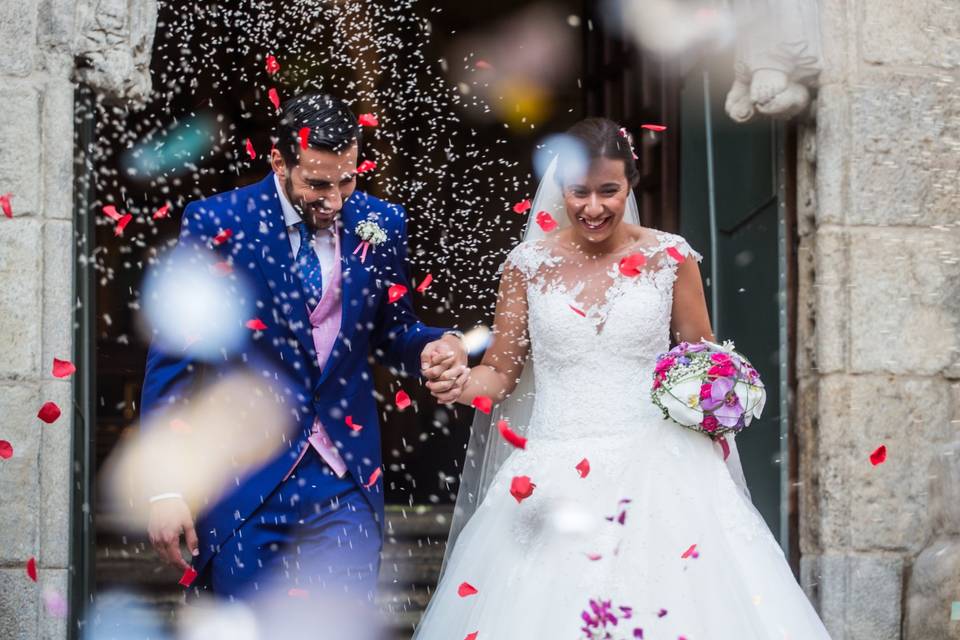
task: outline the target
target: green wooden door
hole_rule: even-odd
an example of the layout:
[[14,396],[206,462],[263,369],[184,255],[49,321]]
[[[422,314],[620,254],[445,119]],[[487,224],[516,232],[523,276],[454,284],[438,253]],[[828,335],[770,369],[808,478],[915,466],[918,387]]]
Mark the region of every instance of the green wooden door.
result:
[[786,310],[782,180],[778,178],[780,162],[780,126],[764,118],[745,125],[732,122],[722,108],[730,79],[716,77],[716,72],[698,68],[687,75],[681,89],[680,233],[704,255],[701,269],[715,334],[719,340],[732,339],[759,371],[767,389],[767,402],[761,419],[736,438],[753,501],[784,548],[788,548],[787,503],[787,423],[781,401],[781,383],[786,380]]

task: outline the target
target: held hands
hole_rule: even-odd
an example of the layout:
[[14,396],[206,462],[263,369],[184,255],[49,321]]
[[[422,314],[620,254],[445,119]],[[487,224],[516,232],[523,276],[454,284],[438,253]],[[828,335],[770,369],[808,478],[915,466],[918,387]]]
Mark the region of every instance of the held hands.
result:
[[180,537],[182,533],[187,546],[192,556],[199,556],[199,546],[190,509],[182,498],[168,498],[151,503],[148,527],[149,539],[158,555],[169,564],[181,570],[186,570],[190,566],[183,558],[180,546]]
[[421,354],[421,362],[422,374],[427,381],[426,385],[438,402],[445,404],[453,403],[459,398],[469,375],[469,367],[467,367],[467,356],[462,339],[449,334],[437,340],[427,344]]

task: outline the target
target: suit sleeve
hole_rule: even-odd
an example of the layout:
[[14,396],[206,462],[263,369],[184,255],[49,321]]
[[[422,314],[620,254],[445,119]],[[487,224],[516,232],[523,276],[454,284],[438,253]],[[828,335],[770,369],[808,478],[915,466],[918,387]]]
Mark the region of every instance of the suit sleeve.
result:
[[375,325],[371,337],[372,345],[379,361],[404,372],[408,375],[418,374],[420,370],[420,355],[423,349],[429,342],[439,339],[447,329],[427,326],[418,319],[412,304],[413,290],[410,281],[407,254],[406,216],[402,208],[397,207],[399,212],[396,237],[388,266],[389,272],[387,286],[398,284],[407,288],[407,293],[394,303],[390,303],[385,295],[377,312]]

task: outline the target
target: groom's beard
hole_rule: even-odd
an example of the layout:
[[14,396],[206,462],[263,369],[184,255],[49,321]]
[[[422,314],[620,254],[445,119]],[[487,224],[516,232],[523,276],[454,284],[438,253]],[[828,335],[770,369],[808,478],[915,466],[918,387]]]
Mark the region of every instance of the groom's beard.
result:
[[[333,225],[339,215],[339,211],[331,211],[323,207],[312,205],[304,201],[303,198],[297,196],[294,190],[291,177],[287,174],[284,183],[284,189],[288,200],[300,216],[307,224],[316,229],[326,229]],[[317,200],[318,205],[323,200]]]

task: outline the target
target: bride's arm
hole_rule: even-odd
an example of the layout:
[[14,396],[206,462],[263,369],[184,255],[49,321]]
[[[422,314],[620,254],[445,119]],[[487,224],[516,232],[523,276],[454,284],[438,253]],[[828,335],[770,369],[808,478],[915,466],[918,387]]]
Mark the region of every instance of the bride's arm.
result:
[[692,259],[687,259],[677,266],[677,278],[674,284],[674,290],[671,320],[671,334],[677,342],[698,342],[703,339],[716,342],[711,328],[698,263]]
[[[508,262],[505,266],[499,287],[491,342],[480,364],[470,369],[469,375],[456,401],[469,406],[477,396],[486,396],[497,402],[509,395],[516,386],[529,352],[529,341],[527,331],[527,304],[525,280],[523,273],[515,266]],[[438,383],[427,383],[428,388],[433,392]]]

